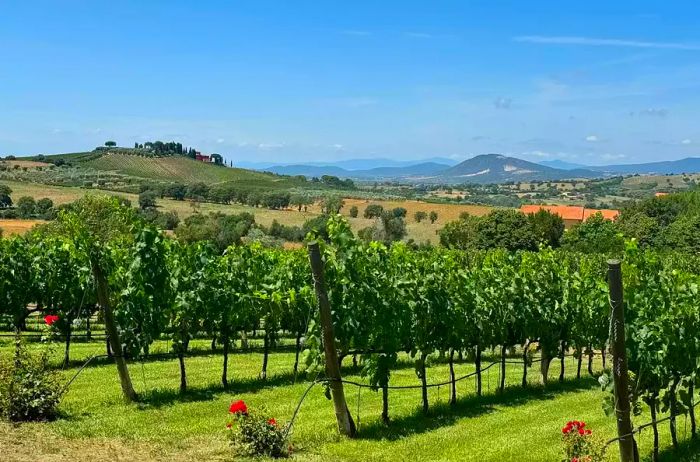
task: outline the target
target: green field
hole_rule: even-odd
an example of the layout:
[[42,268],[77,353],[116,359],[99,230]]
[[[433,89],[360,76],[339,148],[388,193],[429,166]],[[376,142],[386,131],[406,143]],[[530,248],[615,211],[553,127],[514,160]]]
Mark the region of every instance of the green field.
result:
[[[155,360],[131,363],[131,371],[135,386],[142,397],[140,404],[127,405],[122,402],[116,371],[112,363],[98,362],[85,368],[68,391],[60,407],[61,417],[54,422],[17,425],[0,424],[0,444],[3,461],[50,460],[54,461],[111,460],[236,460],[228,446],[225,427],[228,406],[232,400],[244,399],[252,410],[265,406],[280,422],[287,422],[308,384],[301,378],[295,384],[292,372],[293,353],[275,353],[271,355],[267,383],[257,379],[263,355],[256,353],[236,353],[230,359],[231,388],[226,391],[220,387],[221,355],[209,351],[208,340],[193,341],[195,354],[186,361],[191,390],[183,396],[178,393],[179,371],[176,360]],[[583,420],[605,438],[614,436],[615,422],[600,409],[603,395],[594,379],[586,377],[576,381],[573,360],[566,359],[568,381],[563,384],[553,383],[545,390],[536,385],[536,367],[529,371],[533,386],[527,389],[520,388],[521,366],[509,363],[507,371],[508,387],[503,395],[494,392],[498,377],[497,367],[484,374],[484,397],[475,397],[473,378],[458,383],[458,405],[452,410],[447,404],[449,389],[445,387],[430,390],[431,414],[424,417],[420,410],[420,390],[391,390],[390,395],[391,424],[387,427],[380,422],[381,394],[348,386],[346,393],[351,411],[359,426],[359,437],[352,441],[337,436],[331,401],[325,399],[321,385],[315,387],[303,404],[293,430],[294,460],[307,461],[530,461],[560,461],[560,428],[569,419]],[[91,355],[103,353],[103,342],[75,343],[72,349],[75,366],[63,371],[64,377],[71,377],[77,372],[77,364]],[[398,369],[392,373],[391,385],[415,385],[419,383],[409,359],[404,357]],[[429,383],[447,381],[448,365],[435,361],[428,370]],[[671,440],[665,425],[661,434],[664,460],[695,460],[667,450]],[[651,434],[648,430],[638,440],[645,461],[651,448]],[[363,381],[347,359],[343,371],[346,379]],[[474,370],[473,363],[464,362],[455,365],[458,377]],[[0,357],[11,353],[11,338],[3,337],[0,341]],[[689,426],[679,419],[680,436],[685,440],[689,437]],[[168,351],[168,343],[160,341],[154,344],[153,353]],[[558,376],[559,368],[556,361],[550,371],[552,381]],[[55,349],[55,364],[59,363],[62,349],[59,343]],[[616,447],[611,447],[608,460],[616,460]],[[648,415],[635,418],[636,424],[648,421]]]
[[95,170],[116,172],[130,176],[162,181],[186,183],[203,182],[209,185],[214,183],[233,182],[237,185],[262,189],[279,189],[297,187],[302,187],[307,183],[290,177],[285,177],[243,169],[225,167],[197,161],[181,156],[174,156],[150,158],[132,155],[109,153],[88,161],[82,162],[81,165]]

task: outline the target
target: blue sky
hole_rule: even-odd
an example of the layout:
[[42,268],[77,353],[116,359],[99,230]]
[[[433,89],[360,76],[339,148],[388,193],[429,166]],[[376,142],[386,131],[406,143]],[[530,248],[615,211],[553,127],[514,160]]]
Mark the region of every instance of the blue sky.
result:
[[2,2],[0,10],[0,156],[87,150],[111,138],[126,146],[151,139],[176,140],[237,161],[300,162],[366,157],[414,159],[436,156],[463,158],[492,151],[538,161],[556,158],[585,164],[626,163],[700,156],[700,2],[690,1],[587,1],[351,1],[204,1],[46,1]]

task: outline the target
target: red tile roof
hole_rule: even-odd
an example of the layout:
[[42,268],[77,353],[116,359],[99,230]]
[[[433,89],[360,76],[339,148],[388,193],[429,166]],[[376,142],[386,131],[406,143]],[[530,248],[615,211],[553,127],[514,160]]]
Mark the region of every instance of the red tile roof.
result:
[[580,206],[564,206],[542,205],[522,205],[521,210],[524,214],[536,213],[542,209],[546,210],[554,214],[559,214],[564,220],[576,220],[583,221],[584,207]]
[[582,206],[566,206],[544,205],[523,205],[520,210],[525,214],[536,213],[542,209],[546,210],[554,214],[558,214],[565,220],[570,220],[583,221],[597,213],[601,213],[605,219],[613,220],[617,218],[619,214],[619,210],[603,209],[587,209]]
[[618,217],[620,213],[618,210],[606,209],[602,209],[598,210],[594,209],[584,209],[584,220],[588,218],[592,215],[599,213],[602,214],[603,218],[610,220],[614,220]]

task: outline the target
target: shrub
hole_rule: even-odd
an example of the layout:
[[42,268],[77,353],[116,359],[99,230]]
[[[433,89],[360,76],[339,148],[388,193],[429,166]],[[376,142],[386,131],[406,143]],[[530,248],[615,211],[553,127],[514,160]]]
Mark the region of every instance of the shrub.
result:
[[27,196],[23,196],[19,198],[16,206],[18,214],[20,218],[28,218],[32,217],[35,213],[36,202],[33,197]]
[[233,447],[240,453],[253,456],[260,455],[272,457],[286,457],[291,451],[291,446],[287,442],[287,429],[280,426],[275,419],[268,416],[264,410],[256,413],[250,413],[246,404],[241,400],[232,403],[229,409],[232,418],[227,425]]
[[328,232],[328,227],[329,215],[320,215],[306,221],[302,226],[302,231],[304,236],[310,233],[314,233],[317,237],[327,241],[329,239]]
[[358,207],[353,205],[350,209],[349,213],[351,218],[357,218],[359,212]]
[[60,390],[61,386],[58,373],[48,367],[48,356],[47,352],[38,355],[29,353],[18,338],[14,358],[3,358],[0,362],[0,417],[14,422],[27,421],[43,421],[53,419],[57,414],[57,409],[61,396]]
[[156,192],[151,190],[147,190],[140,193],[138,197],[139,207],[143,210],[157,207],[156,206]]
[[365,208],[364,215],[365,218],[375,218],[381,216],[384,207],[379,204],[370,204]]
[[586,428],[585,422],[581,421],[569,421],[562,429],[562,438],[564,454],[565,454],[564,462],[603,462],[604,447],[601,441],[593,435],[591,430]]

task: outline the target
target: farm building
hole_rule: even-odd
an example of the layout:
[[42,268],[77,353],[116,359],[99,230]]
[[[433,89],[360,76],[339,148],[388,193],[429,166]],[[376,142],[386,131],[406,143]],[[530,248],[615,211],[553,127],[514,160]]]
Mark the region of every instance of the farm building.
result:
[[542,209],[546,210],[554,214],[560,215],[564,221],[565,227],[569,228],[584,221],[591,216],[597,213],[601,213],[605,219],[614,220],[618,217],[620,211],[609,209],[589,209],[582,206],[569,206],[547,205],[523,205],[520,210],[525,214],[536,213]]

